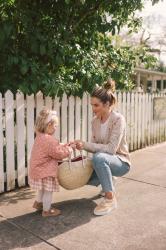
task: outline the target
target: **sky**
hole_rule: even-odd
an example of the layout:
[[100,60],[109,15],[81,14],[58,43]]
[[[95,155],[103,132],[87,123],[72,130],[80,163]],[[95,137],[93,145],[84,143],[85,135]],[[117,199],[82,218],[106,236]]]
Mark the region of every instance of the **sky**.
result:
[[166,64],[166,0],[160,1],[160,2],[152,6],[152,5],[151,1],[145,1],[145,6],[142,12],[138,14],[143,18],[143,27],[145,27],[147,31],[145,35],[146,36],[148,37],[148,32],[150,35],[149,43],[155,48],[161,49],[160,59]]

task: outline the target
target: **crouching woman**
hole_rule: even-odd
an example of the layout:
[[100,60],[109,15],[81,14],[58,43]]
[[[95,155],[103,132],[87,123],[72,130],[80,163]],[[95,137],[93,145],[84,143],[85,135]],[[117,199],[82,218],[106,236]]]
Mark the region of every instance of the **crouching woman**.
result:
[[116,100],[114,93],[115,87],[115,82],[110,78],[103,87],[96,87],[91,95],[91,104],[93,112],[95,116],[92,121],[92,138],[91,142],[85,142],[78,140],[75,141],[77,149],[81,150],[83,149],[94,154],[92,159],[94,170],[101,185],[102,189],[105,194],[104,200],[94,209],[94,215],[104,215],[110,213],[117,205],[115,194],[115,188],[113,184],[113,176],[122,176],[129,172],[131,163],[128,150],[128,146],[126,140],[126,126],[125,119],[123,115],[113,110]]

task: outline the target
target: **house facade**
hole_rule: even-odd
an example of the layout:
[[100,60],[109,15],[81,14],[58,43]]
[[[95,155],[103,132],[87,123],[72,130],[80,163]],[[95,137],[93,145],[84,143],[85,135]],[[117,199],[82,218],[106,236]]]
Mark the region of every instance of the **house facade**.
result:
[[134,79],[136,86],[135,91],[140,92],[147,92],[152,93],[159,92],[166,93],[166,73],[157,71],[150,70],[138,67],[136,67],[135,70]]

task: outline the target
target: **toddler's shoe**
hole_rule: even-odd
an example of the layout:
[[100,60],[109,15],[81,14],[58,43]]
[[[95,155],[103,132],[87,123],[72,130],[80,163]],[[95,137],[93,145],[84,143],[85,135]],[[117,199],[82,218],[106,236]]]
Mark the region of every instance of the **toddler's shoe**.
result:
[[60,210],[55,208],[52,208],[48,211],[44,211],[42,212],[42,216],[45,217],[57,216],[61,214],[61,211]]
[[43,204],[44,203],[35,201],[33,205],[33,209],[34,208],[39,211],[41,211],[43,208]]

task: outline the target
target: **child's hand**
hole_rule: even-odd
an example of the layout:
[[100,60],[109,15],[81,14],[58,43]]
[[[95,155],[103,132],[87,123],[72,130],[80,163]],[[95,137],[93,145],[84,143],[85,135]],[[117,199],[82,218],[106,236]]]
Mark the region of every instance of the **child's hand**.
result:
[[69,146],[74,150],[76,149],[76,145],[75,142],[69,142],[68,145]]
[[76,144],[75,143],[71,143],[70,146],[70,148],[71,146],[73,150],[74,149],[75,151],[76,147]]
[[71,156],[73,152],[73,148],[69,146],[68,147],[68,148],[70,156]]

